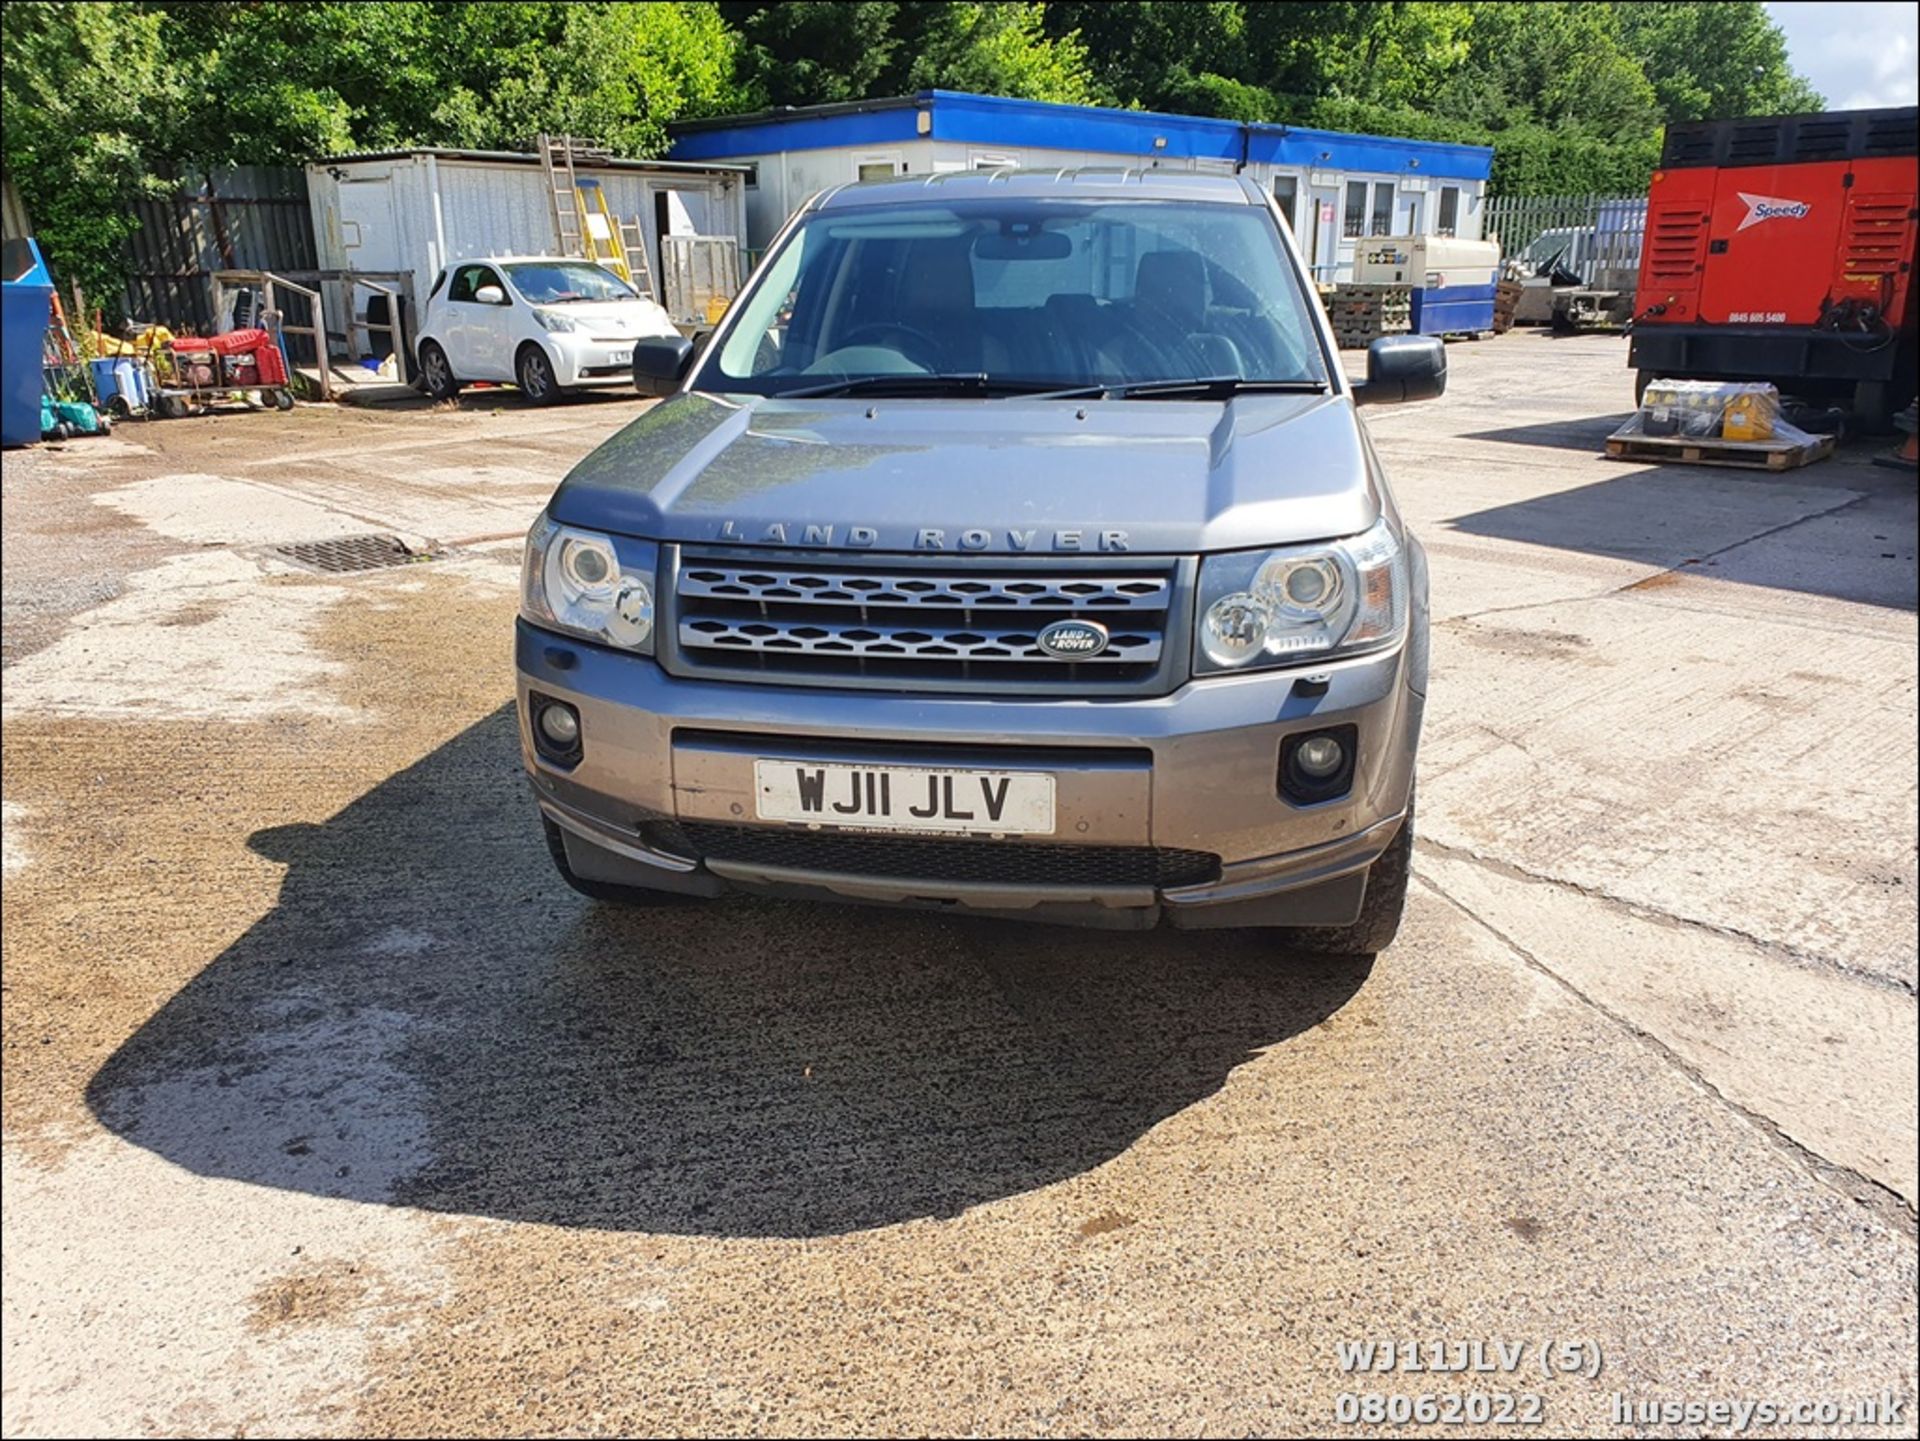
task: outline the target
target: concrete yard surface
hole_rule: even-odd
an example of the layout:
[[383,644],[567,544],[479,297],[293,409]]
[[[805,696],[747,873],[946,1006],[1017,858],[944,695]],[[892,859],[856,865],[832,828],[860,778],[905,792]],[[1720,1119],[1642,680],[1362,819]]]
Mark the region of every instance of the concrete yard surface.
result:
[[[519,770],[509,654],[521,535],[566,467],[645,408],[618,396],[537,410],[510,393],[469,393],[458,406],[262,413],[117,428],[112,438],[7,454],[4,465],[4,1434],[1513,1434],[1512,1424],[1345,1423],[1351,1396],[1480,1405],[1537,1395],[1541,1434],[1700,1434],[1714,1427],[1641,1425],[1636,1404],[1898,1401],[1893,1421],[1755,1421],[1746,1434],[1913,1435],[1916,1379],[1916,512],[1914,479],[1869,464],[1873,443],[1785,474],[1607,461],[1600,443],[1633,404],[1622,340],[1518,333],[1452,348],[1444,400],[1366,414],[1406,516],[1430,553],[1436,619],[1414,889],[1400,941],[1371,961],[1307,958],[1260,934],[1078,932],[966,918],[752,900],[656,912],[595,907],[554,877]],[[1519,1371],[1345,1371],[1343,1342],[1521,1343]],[[434,559],[350,575],[314,572],[279,547],[367,533],[395,536]]]

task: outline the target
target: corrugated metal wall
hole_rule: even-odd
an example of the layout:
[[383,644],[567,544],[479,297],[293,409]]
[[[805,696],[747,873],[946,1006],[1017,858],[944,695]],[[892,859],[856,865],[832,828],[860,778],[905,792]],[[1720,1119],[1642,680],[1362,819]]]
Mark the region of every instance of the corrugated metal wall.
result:
[[0,228],[0,239],[8,240],[31,237],[33,233],[31,222],[23,201],[10,179],[0,178]]
[[129,242],[124,304],[127,317],[210,334],[214,327],[208,276],[215,269],[239,268],[292,272],[317,268],[305,171],[288,167],[230,167],[169,197],[138,201],[136,211],[141,226]]

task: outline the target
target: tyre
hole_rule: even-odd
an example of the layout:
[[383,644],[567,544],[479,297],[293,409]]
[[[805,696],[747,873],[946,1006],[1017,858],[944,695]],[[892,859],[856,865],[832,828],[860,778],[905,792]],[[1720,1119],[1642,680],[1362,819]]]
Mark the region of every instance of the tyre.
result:
[[1651,381],[1655,377],[1653,371],[1646,369],[1640,369],[1635,372],[1634,393],[1635,405],[1637,409],[1643,402],[1645,393]]
[[1860,431],[1867,434],[1886,434],[1892,431],[1892,417],[1898,407],[1892,400],[1888,381],[1858,381],[1853,388],[1852,410]]
[[436,341],[426,340],[419,346],[419,360],[422,385],[428,395],[437,401],[448,401],[456,398],[463,386],[452,370],[449,359],[441,346]]
[[183,397],[175,395],[163,395],[156,401],[156,409],[162,418],[171,419],[185,418],[189,412],[189,406]]
[[1287,943],[1293,948],[1318,953],[1369,956],[1385,949],[1393,942],[1401,922],[1411,870],[1414,835],[1414,814],[1411,799],[1406,817],[1394,840],[1369,868],[1361,913],[1354,923],[1345,927],[1305,928],[1285,932]]
[[114,419],[123,421],[132,419],[134,414],[133,408],[129,400],[124,395],[116,394],[107,401],[109,411]]
[[294,410],[295,402],[292,392],[282,389],[272,392],[273,405],[279,410],[284,412]]
[[700,903],[701,897],[587,879],[576,874],[569,863],[565,846],[565,831],[543,814],[541,820],[548,852],[561,879],[573,890],[596,901],[633,906],[674,906]]
[[533,403],[543,405],[550,404],[561,398],[562,392],[555,377],[551,361],[545,351],[536,344],[523,345],[516,362],[515,371],[518,387]]

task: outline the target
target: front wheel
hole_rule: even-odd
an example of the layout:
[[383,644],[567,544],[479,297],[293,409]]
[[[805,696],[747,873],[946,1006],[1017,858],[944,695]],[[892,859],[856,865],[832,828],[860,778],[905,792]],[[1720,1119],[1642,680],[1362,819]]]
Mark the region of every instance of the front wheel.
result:
[[419,346],[419,360],[422,384],[428,395],[436,401],[449,401],[456,398],[463,385],[453,373],[450,362],[443,348],[436,341],[426,340]]
[[1286,932],[1286,941],[1295,948],[1318,953],[1354,955],[1372,955],[1387,948],[1393,942],[1401,923],[1411,871],[1414,835],[1414,811],[1410,797],[1408,812],[1397,836],[1369,868],[1361,913],[1349,926],[1299,929]]
[[562,393],[555,377],[551,360],[543,349],[536,345],[530,344],[522,348],[516,364],[516,377],[519,388],[533,403],[543,405],[550,404],[559,399]]

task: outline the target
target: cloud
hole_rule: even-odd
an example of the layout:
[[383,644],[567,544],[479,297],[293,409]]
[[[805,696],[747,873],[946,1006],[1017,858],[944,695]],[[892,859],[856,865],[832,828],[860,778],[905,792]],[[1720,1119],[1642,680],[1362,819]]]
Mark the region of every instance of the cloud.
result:
[[1848,109],[1911,105],[1920,100],[1920,82],[1916,78],[1916,62],[1920,57],[1920,3],[1862,3],[1858,0],[1797,0],[1793,3],[1769,3],[1767,9],[1786,34],[1790,62],[1825,95],[1831,109]]

